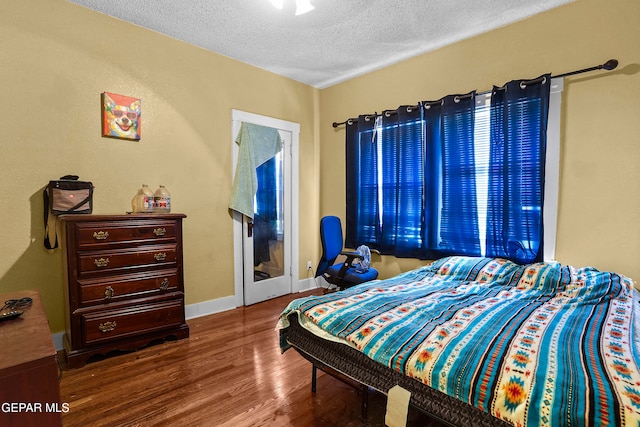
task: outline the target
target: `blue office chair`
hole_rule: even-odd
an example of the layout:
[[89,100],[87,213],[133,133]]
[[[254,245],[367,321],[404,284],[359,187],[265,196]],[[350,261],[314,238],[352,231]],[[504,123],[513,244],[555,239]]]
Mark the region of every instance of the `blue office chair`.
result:
[[[353,264],[354,260],[363,258],[359,252],[351,251],[343,251],[343,237],[341,223],[340,219],[335,216],[326,216],[321,219],[320,226],[320,233],[323,253],[320,261],[318,265],[315,277],[323,276],[327,282],[335,286],[340,289],[345,289],[361,283],[376,279],[378,275],[378,271],[370,267],[365,272],[359,272]],[[339,255],[343,255],[347,257],[344,262],[334,265],[336,259]]]

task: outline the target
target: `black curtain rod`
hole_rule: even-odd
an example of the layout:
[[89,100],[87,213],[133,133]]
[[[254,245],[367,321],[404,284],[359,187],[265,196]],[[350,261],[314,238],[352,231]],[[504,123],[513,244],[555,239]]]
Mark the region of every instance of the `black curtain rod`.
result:
[[[557,78],[564,77],[603,69],[608,71],[615,69],[618,65],[618,60],[614,59],[610,59],[603,64],[591,67],[573,71],[557,75],[552,75],[551,78]],[[336,128],[341,125],[343,125],[354,119],[349,119],[342,122],[333,122],[332,127]],[[376,114],[371,116],[378,115]]]

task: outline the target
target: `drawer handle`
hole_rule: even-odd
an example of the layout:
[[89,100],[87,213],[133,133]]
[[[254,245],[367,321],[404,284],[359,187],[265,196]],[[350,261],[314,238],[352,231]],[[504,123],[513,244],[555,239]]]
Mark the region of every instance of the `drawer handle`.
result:
[[160,285],[160,289],[163,290],[163,291],[168,289],[170,283],[168,279],[166,278],[164,278],[161,283]]
[[115,330],[117,325],[116,321],[107,321],[107,322],[99,324],[98,329],[103,333],[111,332],[111,331]]
[[104,297],[105,300],[110,300],[114,295],[114,290],[111,286],[107,286],[105,290]]
[[94,259],[94,263],[96,266],[97,267],[104,267],[108,266],[109,262],[109,258],[101,258],[99,259]]
[[98,232],[94,232],[93,234],[93,238],[96,240],[105,240],[109,237],[109,233],[104,231],[100,231]]
[[154,256],[154,257],[156,260],[157,261],[163,261],[165,260],[167,256],[166,253],[156,253]]
[[158,237],[164,236],[166,233],[166,229],[164,228],[158,228],[153,230],[153,234],[157,236]]

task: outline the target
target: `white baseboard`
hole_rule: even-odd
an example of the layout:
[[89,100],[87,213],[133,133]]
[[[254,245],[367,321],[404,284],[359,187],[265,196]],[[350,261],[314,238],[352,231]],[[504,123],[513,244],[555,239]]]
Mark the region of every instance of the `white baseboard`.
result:
[[64,332],[53,333],[52,335],[54,346],[57,352],[64,348],[63,342]]
[[322,278],[307,278],[299,281],[298,286],[298,292],[302,292],[313,289],[319,288],[324,286],[324,279]]
[[185,308],[185,316],[187,320],[226,311],[236,308],[236,296],[230,296],[188,305]]
[[[188,320],[230,310],[237,308],[237,299],[235,295],[188,305],[185,308],[185,318]],[[321,278],[318,279],[310,278],[300,280],[297,286],[297,292],[302,292],[324,286],[325,281]],[[54,345],[57,352],[64,348],[63,342],[64,332],[52,333]]]

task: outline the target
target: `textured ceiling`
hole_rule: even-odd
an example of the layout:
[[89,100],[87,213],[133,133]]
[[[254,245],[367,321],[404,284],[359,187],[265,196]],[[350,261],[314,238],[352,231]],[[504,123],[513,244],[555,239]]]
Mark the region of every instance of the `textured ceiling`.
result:
[[68,0],[74,3],[200,47],[319,88],[324,88],[374,70],[525,18],[572,1],[564,0],[310,0],[315,9],[308,13],[296,16],[294,0],[284,0],[284,9],[278,10],[267,0]]

